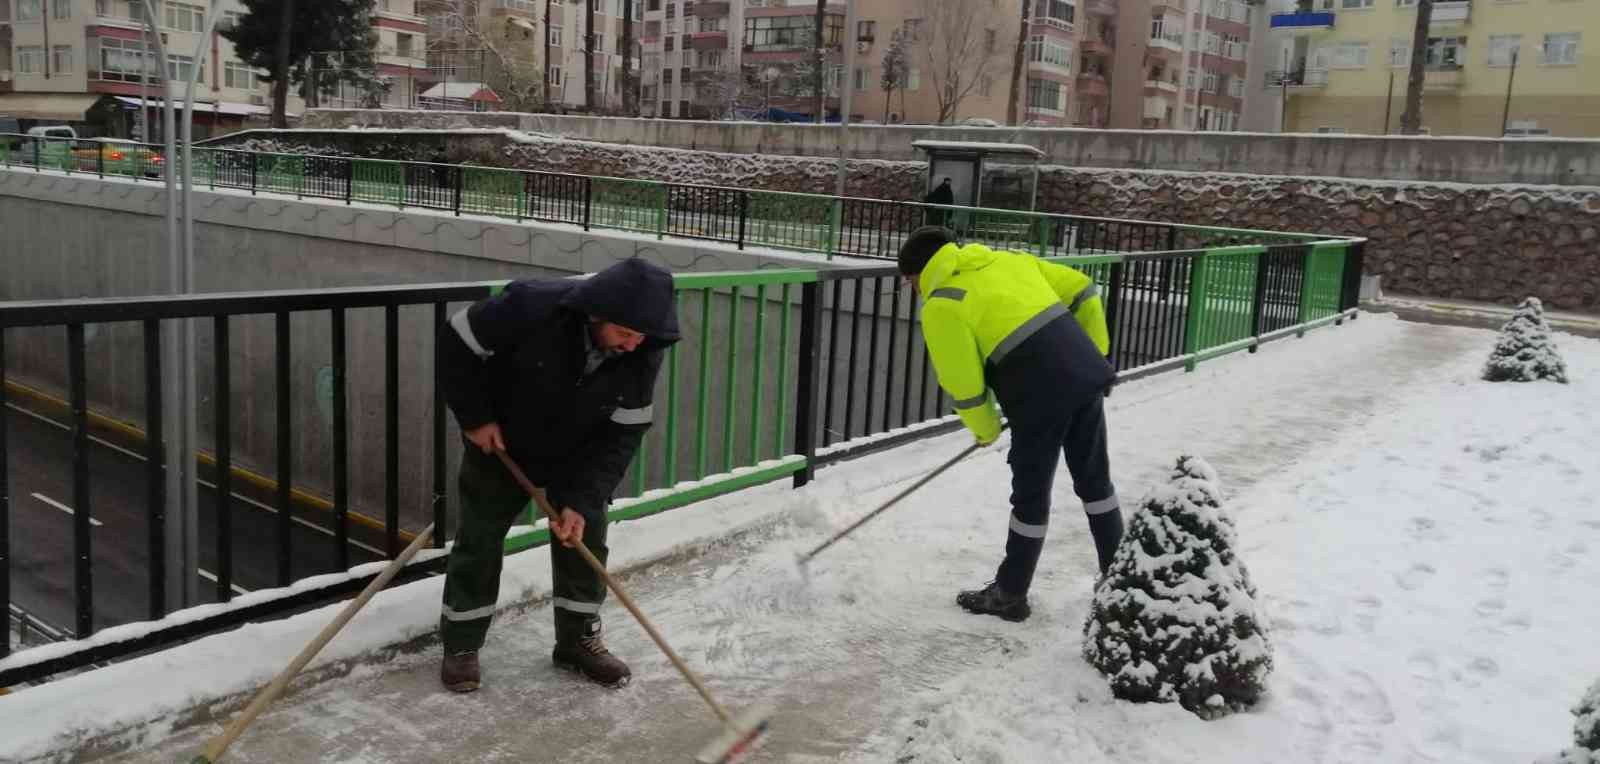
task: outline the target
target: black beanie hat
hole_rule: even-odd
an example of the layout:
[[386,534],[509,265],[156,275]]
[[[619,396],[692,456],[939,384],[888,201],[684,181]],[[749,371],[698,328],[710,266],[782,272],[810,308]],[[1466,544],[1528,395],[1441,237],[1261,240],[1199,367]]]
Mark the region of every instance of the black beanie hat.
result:
[[898,266],[901,273],[908,276],[918,274],[924,269],[929,260],[945,245],[955,241],[955,235],[949,229],[935,225],[927,225],[915,229],[900,248],[898,255]]

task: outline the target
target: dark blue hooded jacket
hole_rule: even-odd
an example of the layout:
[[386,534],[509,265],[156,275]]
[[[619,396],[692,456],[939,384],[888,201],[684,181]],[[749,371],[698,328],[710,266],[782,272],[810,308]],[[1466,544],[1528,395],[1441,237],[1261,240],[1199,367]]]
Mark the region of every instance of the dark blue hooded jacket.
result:
[[[572,508],[591,522],[596,522],[653,420],[652,394],[665,349],[679,338],[672,273],[634,257],[586,278],[512,281],[502,292],[462,310],[440,329],[439,380],[448,403],[464,432],[493,421],[500,425],[510,454],[536,484],[545,488],[556,508]],[[614,322],[647,335],[637,350],[609,358],[589,375],[584,376],[589,318]]]

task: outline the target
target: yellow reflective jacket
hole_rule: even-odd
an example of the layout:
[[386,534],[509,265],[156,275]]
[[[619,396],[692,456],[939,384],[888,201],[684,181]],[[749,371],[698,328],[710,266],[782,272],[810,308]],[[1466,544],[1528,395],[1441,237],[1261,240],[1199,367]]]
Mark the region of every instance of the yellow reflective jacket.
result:
[[1049,322],[1070,311],[1103,357],[1109,351],[1109,338],[1102,303],[1092,278],[1080,271],[1021,253],[993,250],[981,244],[958,245],[951,243],[937,251],[920,275],[919,288],[924,300],[922,323],[924,338],[941,385],[952,398],[963,423],[984,443],[996,438],[1000,430],[999,413],[986,381],[985,363],[999,363],[1013,349]]

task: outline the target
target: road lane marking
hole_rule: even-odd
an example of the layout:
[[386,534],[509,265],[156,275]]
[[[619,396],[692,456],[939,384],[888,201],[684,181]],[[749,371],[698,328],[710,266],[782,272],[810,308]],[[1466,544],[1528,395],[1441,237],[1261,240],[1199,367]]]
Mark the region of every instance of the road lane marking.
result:
[[[200,576],[215,583],[218,581],[217,576],[213,573],[202,568],[196,568],[197,571]],[[244,589],[236,584],[230,584],[232,590],[237,594],[248,594],[249,590]]]
[[[39,493],[36,492],[31,494],[36,499],[48,505],[58,509],[70,515],[75,515],[75,511],[70,507],[65,505]],[[91,517],[89,521],[92,526],[97,527],[103,526],[102,522]]]
[[[62,430],[70,431],[71,427],[44,416],[8,403],[5,408]],[[92,434],[88,439],[93,443],[120,453],[139,462],[147,462],[146,456],[108,442]],[[303,518],[292,517],[295,523],[328,537],[336,536],[334,530]],[[380,560],[388,557],[387,552],[347,536],[347,542],[351,545],[376,555]],[[231,493],[234,499],[273,514],[278,512],[277,508],[261,503],[241,494]],[[198,478],[197,483],[215,491],[217,487],[214,483]],[[91,520],[92,524],[99,525],[99,521]]]

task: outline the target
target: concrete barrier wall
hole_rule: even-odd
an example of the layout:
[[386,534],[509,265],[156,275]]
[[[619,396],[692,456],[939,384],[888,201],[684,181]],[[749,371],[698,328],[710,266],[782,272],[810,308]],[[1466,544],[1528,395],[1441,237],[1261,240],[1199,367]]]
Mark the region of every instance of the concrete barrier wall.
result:
[[[923,160],[911,143],[924,139],[1026,143],[1045,151],[1044,163],[1079,168],[1143,169],[1446,182],[1600,185],[1600,139],[1499,139],[1456,137],[1220,133],[1060,128],[966,128],[929,126],[852,126],[843,142],[851,157],[864,159]],[[640,119],[540,114],[489,114],[371,110],[310,110],[303,123],[306,128],[342,129],[350,127],[457,129],[471,127],[516,129],[583,140],[733,153],[836,157],[842,134],[837,125],[779,124]]]

